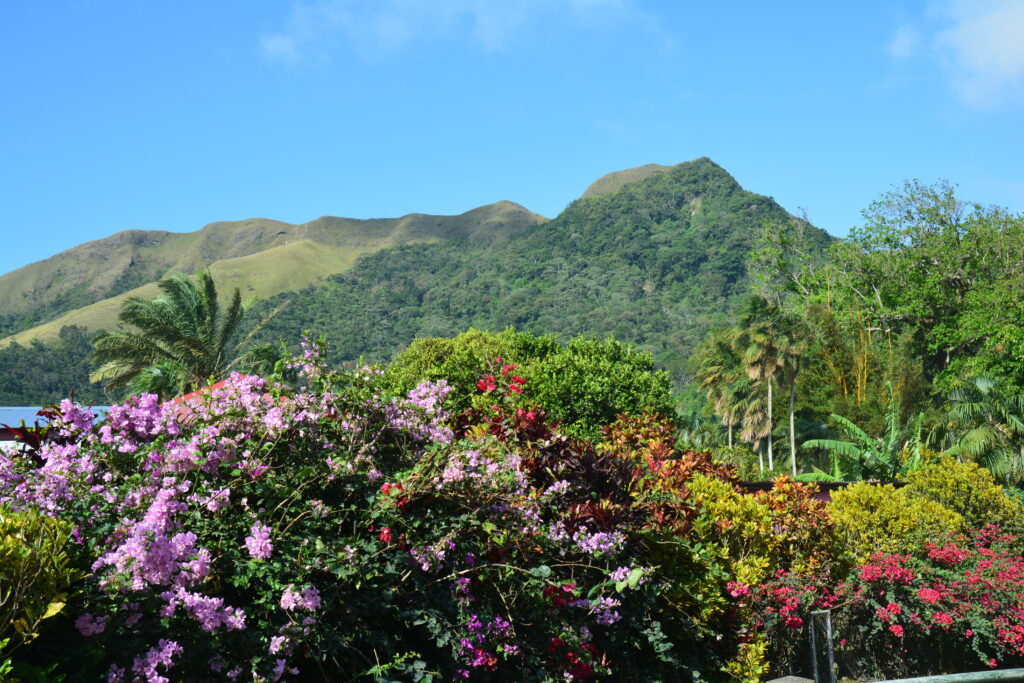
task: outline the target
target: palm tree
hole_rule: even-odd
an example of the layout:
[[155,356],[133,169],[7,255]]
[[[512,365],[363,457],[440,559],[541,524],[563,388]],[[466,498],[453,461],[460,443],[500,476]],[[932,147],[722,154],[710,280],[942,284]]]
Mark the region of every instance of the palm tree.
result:
[[721,418],[723,425],[728,429],[728,446],[733,447],[733,433],[743,411],[743,400],[747,392],[749,381],[745,374],[741,361],[734,348],[735,328],[719,328],[712,331],[693,355],[699,389],[705,393],[715,414]]
[[1002,391],[995,381],[989,378],[979,377],[970,382],[964,382],[949,394],[948,412],[952,427],[960,432],[957,442],[946,453],[958,456],[964,455],[985,465],[999,479],[1009,485],[1024,479],[1024,394],[1012,394]]
[[737,351],[741,356],[748,378],[765,387],[766,401],[763,410],[748,410],[748,415],[763,417],[764,423],[755,429],[752,423],[748,430],[749,435],[757,432],[767,438],[768,469],[774,469],[772,437],[773,425],[773,383],[787,362],[787,358],[793,355],[789,349],[795,344],[787,335],[781,334],[778,308],[761,297],[750,297],[741,311],[734,344]]
[[804,340],[807,336],[807,329],[801,320],[791,315],[779,314],[780,330],[782,334],[779,340],[780,355],[782,363],[781,384],[789,389],[789,429],[791,456],[791,470],[794,478],[797,474],[795,427],[795,400],[796,380],[801,368],[801,360],[805,350]]
[[211,381],[222,379],[233,370],[255,371],[266,370],[267,349],[247,349],[254,335],[277,311],[266,318],[240,342],[234,343],[248,309],[236,287],[226,311],[221,311],[214,282],[209,272],[199,272],[195,281],[181,273],[175,273],[157,283],[163,295],[151,300],[133,296],[126,301],[119,315],[123,328],[98,337],[90,362],[100,366],[91,376],[91,381],[105,382],[107,391],[131,385],[134,390],[151,391],[165,397],[193,390]]

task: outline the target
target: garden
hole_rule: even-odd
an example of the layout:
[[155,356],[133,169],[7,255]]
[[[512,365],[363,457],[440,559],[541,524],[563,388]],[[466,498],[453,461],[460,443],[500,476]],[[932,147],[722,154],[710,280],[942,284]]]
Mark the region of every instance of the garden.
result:
[[64,400],[39,446],[0,457],[0,659],[3,675],[18,680],[729,681],[756,681],[790,673],[808,675],[808,614],[831,609],[839,673],[862,680],[1024,666],[1024,510],[985,469],[971,462],[932,456],[891,484],[855,483],[834,492],[826,504],[817,485],[778,476],[770,489],[753,492],[741,487],[736,468],[718,456],[682,446],[672,419],[670,383],[649,356],[614,342],[577,340],[564,344],[524,334],[478,335],[455,342],[417,342],[387,366],[328,369],[322,340],[306,339],[298,356],[280,361],[265,378],[240,374],[184,400],[160,401],[154,394],[133,395],[95,423],[89,408]]

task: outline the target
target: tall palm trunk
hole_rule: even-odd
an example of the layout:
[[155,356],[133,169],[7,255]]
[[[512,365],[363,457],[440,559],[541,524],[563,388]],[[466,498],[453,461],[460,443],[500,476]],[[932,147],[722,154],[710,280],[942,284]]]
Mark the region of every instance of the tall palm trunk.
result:
[[789,407],[789,419],[792,474],[794,478],[797,476],[796,451],[795,438],[795,418],[794,414],[795,394],[795,375],[791,380],[790,384]]
[[768,469],[773,471],[774,467],[772,444],[772,432],[773,428],[772,415],[772,404],[773,398],[771,377],[767,379],[768,390],[767,401],[767,420],[768,424],[767,447]]

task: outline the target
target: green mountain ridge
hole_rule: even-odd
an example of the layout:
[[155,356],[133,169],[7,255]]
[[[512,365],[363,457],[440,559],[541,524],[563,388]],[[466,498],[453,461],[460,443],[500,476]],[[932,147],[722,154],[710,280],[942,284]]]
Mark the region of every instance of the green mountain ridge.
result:
[[113,324],[122,301],[130,295],[149,296],[156,292],[153,282],[174,271],[191,272],[206,267],[248,295],[269,296],[302,286],[350,267],[360,255],[402,244],[451,240],[475,244],[502,242],[523,229],[547,219],[507,200],[452,216],[438,216],[416,213],[393,219],[354,219],[327,217],[296,225],[262,218],[212,223],[193,233],[129,230],[73,248],[0,277],[0,331],[15,332],[27,322],[38,323],[10,338],[24,344],[34,338],[55,340],[61,326],[75,324],[93,330]]

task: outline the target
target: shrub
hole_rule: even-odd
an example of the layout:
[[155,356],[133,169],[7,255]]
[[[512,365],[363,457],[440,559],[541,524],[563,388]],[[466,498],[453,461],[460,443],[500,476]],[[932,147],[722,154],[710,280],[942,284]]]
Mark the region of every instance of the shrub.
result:
[[[738,491],[731,482],[696,473],[687,484],[693,502],[704,514],[699,517],[689,536],[695,541],[704,544],[717,555],[716,561],[728,573],[728,580],[753,585],[760,583],[776,570],[780,556],[780,538],[773,533],[773,522],[771,511],[752,496]],[[723,581],[721,595],[726,596],[726,585]]]
[[914,494],[908,495],[906,488],[897,489],[890,485],[876,485],[864,482],[859,482],[834,492],[828,513],[844,538],[851,554],[860,561],[880,552],[888,554],[911,553],[927,541],[948,532],[958,532],[966,529],[963,517],[937,501]]
[[601,341],[578,337],[563,345],[552,336],[536,337],[510,328],[499,334],[472,330],[452,339],[429,338],[416,340],[396,358],[385,374],[385,382],[395,393],[405,393],[422,380],[444,380],[453,388],[451,408],[455,413],[484,404],[475,401],[477,385],[481,378],[492,377],[512,366],[512,373],[528,380],[528,389],[517,405],[541,404],[551,420],[561,423],[561,431],[570,436],[597,437],[602,427],[612,422],[622,413],[638,415],[648,410],[670,418],[675,414],[668,373],[655,370],[651,356],[612,339]]
[[65,605],[67,591],[79,575],[69,566],[66,545],[70,537],[70,526],[31,509],[16,512],[0,507],[0,641],[11,642],[14,648],[35,638],[42,622],[60,613]]
[[710,452],[714,461],[731,465],[736,468],[737,476],[744,481],[761,480],[764,475],[760,466],[758,456],[749,444],[737,444],[731,447],[727,446],[720,446],[712,448]]
[[450,409],[456,413],[471,407],[472,398],[477,395],[476,384],[496,358],[502,358],[508,363],[520,365],[519,374],[527,371],[529,362],[543,360],[561,348],[553,336],[537,336],[517,332],[510,327],[500,334],[472,329],[453,338],[428,337],[414,340],[406,349],[399,353],[385,371],[384,384],[392,392],[399,395],[405,394],[422,381],[445,380],[453,389],[448,401]]
[[869,679],[963,672],[1002,665],[1019,666],[1024,662],[1024,558],[1015,551],[1020,539],[993,526],[967,535],[948,535],[923,544],[912,554],[875,554],[856,567],[848,580],[834,584],[783,573],[754,589],[752,596],[759,617],[754,626],[777,643],[786,639],[784,630],[800,627],[797,615],[816,608],[832,608],[842,674]]
[[613,422],[620,413],[637,414],[650,411],[671,419],[675,413],[668,373],[655,370],[652,356],[610,338],[602,341],[579,337],[572,340],[537,366],[532,397],[547,408],[552,418],[564,423],[566,433],[595,437],[603,425]]
[[908,485],[903,490],[909,499],[923,499],[933,501],[957,513],[962,517],[967,528],[978,529],[994,524],[1018,532],[1024,531],[1024,508],[1015,500],[1006,495],[988,470],[977,464],[959,462],[949,456],[904,476]]

